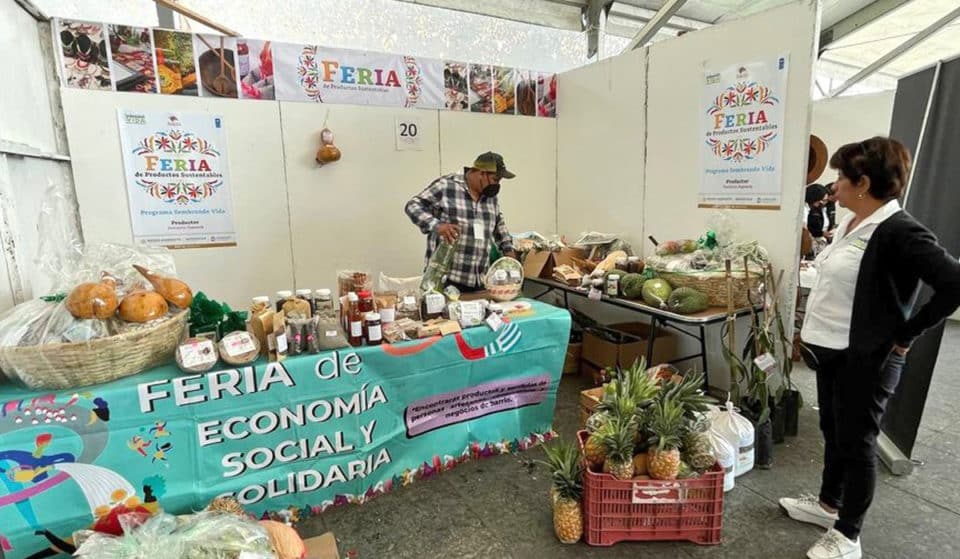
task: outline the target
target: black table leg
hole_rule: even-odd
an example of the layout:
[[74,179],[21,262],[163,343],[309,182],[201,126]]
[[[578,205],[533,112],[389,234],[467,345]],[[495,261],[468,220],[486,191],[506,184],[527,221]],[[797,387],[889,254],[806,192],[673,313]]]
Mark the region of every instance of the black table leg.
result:
[[648,344],[646,356],[646,364],[648,368],[654,365],[652,362],[653,358],[654,350],[654,345],[657,334],[658,323],[658,319],[655,317],[651,317],[651,330],[649,339]]

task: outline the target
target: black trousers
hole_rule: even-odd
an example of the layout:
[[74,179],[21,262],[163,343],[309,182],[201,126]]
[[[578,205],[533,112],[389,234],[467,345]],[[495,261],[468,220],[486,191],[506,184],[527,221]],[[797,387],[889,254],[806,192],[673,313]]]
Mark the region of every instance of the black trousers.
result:
[[824,465],[820,498],[824,504],[839,509],[839,519],[835,525],[836,529],[852,540],[856,540],[859,536],[866,513],[872,501],[876,484],[877,440],[887,403],[898,385],[906,358],[889,351],[863,353],[852,350],[835,350],[814,346],[807,346],[810,351],[804,353],[805,361],[816,372],[820,423],[825,442]]

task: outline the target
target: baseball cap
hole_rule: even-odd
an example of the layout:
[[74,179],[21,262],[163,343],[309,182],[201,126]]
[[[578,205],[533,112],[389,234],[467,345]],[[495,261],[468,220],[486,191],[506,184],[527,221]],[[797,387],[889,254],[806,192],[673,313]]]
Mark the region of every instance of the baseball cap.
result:
[[493,152],[486,152],[477,156],[471,168],[486,172],[496,173],[499,178],[511,179],[515,177],[515,174],[506,169],[503,158],[500,154]]

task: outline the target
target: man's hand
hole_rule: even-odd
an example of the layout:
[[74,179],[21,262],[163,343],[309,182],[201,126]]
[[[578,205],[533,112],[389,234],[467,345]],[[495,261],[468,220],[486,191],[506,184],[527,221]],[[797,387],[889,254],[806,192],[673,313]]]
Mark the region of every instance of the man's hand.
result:
[[459,225],[444,223],[439,225],[438,225],[436,230],[441,239],[447,242],[452,243],[456,242],[460,235]]
[[518,254],[515,250],[509,250],[504,253],[504,256],[517,260],[519,259]]
[[909,347],[905,347],[894,345],[893,350],[893,352],[900,356],[905,357],[910,350],[910,348]]

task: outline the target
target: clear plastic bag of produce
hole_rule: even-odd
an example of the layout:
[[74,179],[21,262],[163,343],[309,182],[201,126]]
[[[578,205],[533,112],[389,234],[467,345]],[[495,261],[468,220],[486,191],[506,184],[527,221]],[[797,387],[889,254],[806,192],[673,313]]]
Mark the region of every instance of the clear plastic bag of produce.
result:
[[442,290],[444,281],[450,270],[456,253],[457,243],[451,243],[444,241],[440,241],[432,254],[425,270],[420,286],[420,291],[423,293]]
[[119,518],[125,533],[119,537],[98,533],[84,533],[79,539],[84,539],[74,556],[95,559],[238,559],[242,556],[249,559],[272,559],[276,557],[266,530],[254,520],[230,514],[204,512],[177,518],[168,514],[158,514],[139,524],[128,515]]

